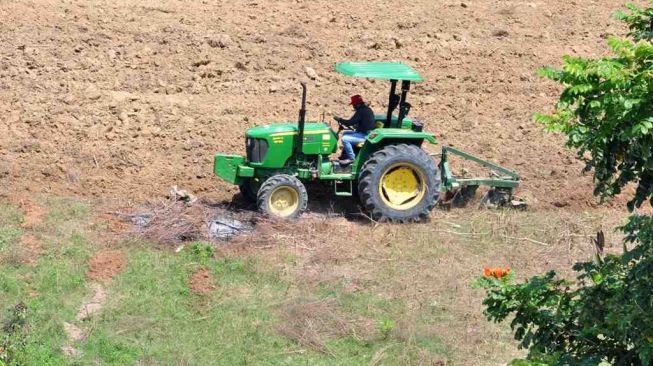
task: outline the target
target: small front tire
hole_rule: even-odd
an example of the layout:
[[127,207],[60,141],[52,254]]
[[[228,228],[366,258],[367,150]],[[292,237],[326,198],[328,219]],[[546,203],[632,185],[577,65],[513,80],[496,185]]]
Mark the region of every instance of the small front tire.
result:
[[284,174],[278,174],[267,179],[261,186],[258,192],[257,203],[260,211],[268,216],[286,219],[294,219],[301,215],[307,208],[308,196],[305,186],[296,177]]

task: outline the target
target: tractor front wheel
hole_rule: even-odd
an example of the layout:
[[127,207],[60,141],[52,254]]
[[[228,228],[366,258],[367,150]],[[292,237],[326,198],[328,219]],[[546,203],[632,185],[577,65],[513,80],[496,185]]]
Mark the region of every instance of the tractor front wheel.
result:
[[427,218],[439,199],[440,177],[435,161],[423,150],[418,146],[406,144],[398,144],[396,145],[389,145],[372,154],[363,166],[359,177],[358,190],[362,204],[375,220],[399,222],[412,222]]
[[305,186],[296,177],[284,174],[278,174],[267,179],[261,186],[258,192],[257,203],[260,211],[270,216],[288,219],[296,218],[307,209],[308,196]]

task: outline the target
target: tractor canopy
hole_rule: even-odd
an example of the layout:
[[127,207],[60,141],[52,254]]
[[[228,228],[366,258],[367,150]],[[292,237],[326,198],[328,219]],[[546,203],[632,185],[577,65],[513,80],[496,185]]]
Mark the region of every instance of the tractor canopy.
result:
[[404,80],[408,81],[419,82],[424,80],[420,74],[410,66],[400,62],[339,62],[335,66],[336,71],[344,75],[354,77],[393,80]]
[[[388,101],[388,106],[386,116],[384,123],[384,128],[400,128],[404,119],[409,113],[411,106],[407,99],[408,94],[411,82],[418,82],[423,81],[422,76],[414,69],[408,65],[400,62],[340,62],[335,65],[336,71],[347,76],[364,78],[383,79],[390,81],[390,91]],[[399,107],[399,112],[396,120],[393,116],[393,111]],[[397,95],[397,82],[401,81],[400,91]]]

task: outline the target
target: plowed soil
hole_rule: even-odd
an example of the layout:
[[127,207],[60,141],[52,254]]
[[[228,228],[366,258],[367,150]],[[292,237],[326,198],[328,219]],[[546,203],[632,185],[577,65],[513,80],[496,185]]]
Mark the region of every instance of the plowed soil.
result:
[[166,194],[173,184],[213,199],[231,199],[236,189],[212,176],[212,157],[215,152],[244,153],[243,130],[256,125],[295,119],[299,108],[299,80],[309,80],[309,119],[349,114],[348,96],[360,92],[379,113],[384,109],[388,85],[384,82],[347,78],[332,71],[334,62],[346,60],[396,60],[408,62],[424,75],[426,82],[414,86],[410,99],[414,107],[410,115],[422,118],[443,144],[451,144],[518,170],[524,178],[520,191],[535,207],[586,207],[593,204],[591,178],[579,175],[583,165],[563,146],[564,138],[544,133],[531,117],[534,112],[547,111],[556,100],[560,87],[537,76],[535,70],[544,65],[560,65],[562,54],[596,57],[607,53],[606,37],[626,31],[609,15],[623,4],[623,0],[545,1],[479,0],[382,1],[362,0],[354,2],[339,0],[294,1],[246,0],[203,2],[164,1],[72,2],[38,0],[0,3],[0,148],[0,182],[6,194],[34,192],[139,200]]

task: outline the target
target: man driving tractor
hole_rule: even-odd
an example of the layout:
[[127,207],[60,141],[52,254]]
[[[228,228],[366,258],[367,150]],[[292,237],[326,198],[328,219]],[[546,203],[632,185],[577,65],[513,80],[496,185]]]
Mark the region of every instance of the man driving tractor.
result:
[[353,95],[350,104],[354,107],[355,112],[349,120],[338,117],[333,118],[341,125],[352,128],[353,130],[344,132],[341,140],[343,145],[343,151],[339,159],[340,165],[345,165],[349,164],[355,159],[355,155],[353,147],[359,143],[364,142],[368,133],[375,128],[375,116],[373,111],[364,101],[360,95]]

